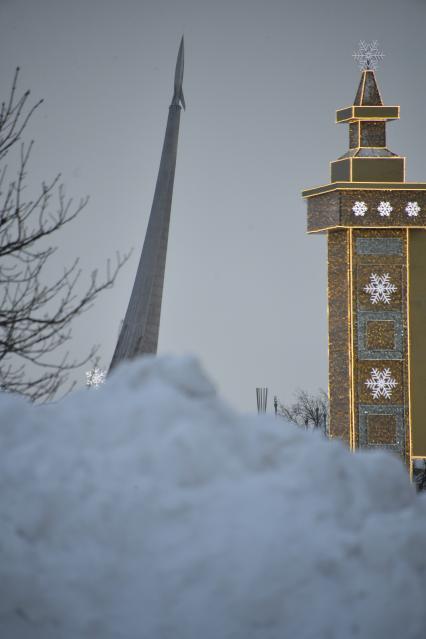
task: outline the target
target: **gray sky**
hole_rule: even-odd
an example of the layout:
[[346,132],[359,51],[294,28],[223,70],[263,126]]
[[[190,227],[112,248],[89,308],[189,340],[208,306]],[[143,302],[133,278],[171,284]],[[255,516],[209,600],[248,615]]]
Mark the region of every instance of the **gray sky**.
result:
[[401,121],[388,125],[388,143],[391,150],[408,156],[407,180],[426,180],[421,154],[426,142],[423,115],[426,98],[424,36],[426,24],[426,1],[361,0],[357,3],[332,0],[265,1],[239,0],[135,1],[131,0],[0,0],[0,90],[7,96],[15,65],[22,66],[20,89],[30,88],[34,99],[46,99],[26,133],[36,141],[28,182],[28,193],[60,171],[69,197],[91,196],[85,212],[56,239],[60,250],[51,265],[52,273],[80,256],[83,286],[94,267],[103,272],[107,257],[134,247],[132,258],[124,267],[113,290],[105,292],[90,311],[75,323],[70,351],[79,357],[94,343],[101,343],[101,365],[108,367],[132,288],[152,201],[167,116],[173,90],[173,74],[181,33],[185,35],[184,93],[188,109],[182,114],[160,334],[159,352],[195,353],[228,401],[242,410],[255,410],[255,386],[269,386],[270,404],[274,393],[284,402],[298,386],[312,390],[327,385],[326,236],[306,236],[306,206],[300,195],[301,189],[328,182],[329,163],[347,150],[347,126],[334,124],[335,110],[353,102],[360,74],[351,56],[359,40],[377,40],[387,56],[376,74],[385,103],[401,105]]

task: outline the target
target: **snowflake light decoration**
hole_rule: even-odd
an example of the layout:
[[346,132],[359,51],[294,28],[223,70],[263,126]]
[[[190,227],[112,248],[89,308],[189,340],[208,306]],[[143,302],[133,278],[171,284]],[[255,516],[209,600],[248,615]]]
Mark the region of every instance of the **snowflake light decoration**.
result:
[[365,41],[360,41],[359,44],[358,51],[353,53],[353,57],[356,62],[358,62],[359,66],[362,71],[371,69],[372,70],[376,69],[379,62],[384,58],[385,54],[378,49],[378,41],[374,41],[370,43],[366,43]]
[[106,375],[106,371],[102,370],[95,366],[94,368],[86,372],[86,386],[91,387],[98,389],[100,385],[104,383]]
[[370,276],[370,283],[364,287],[364,291],[370,294],[370,302],[374,304],[381,302],[389,304],[391,300],[391,296],[398,288],[390,282],[390,277],[388,273],[386,273],[381,276],[373,272]]
[[372,397],[376,399],[383,397],[390,400],[392,394],[392,390],[397,386],[397,381],[391,376],[391,372],[389,368],[382,369],[372,368],[370,373],[371,377],[364,382],[369,390],[370,389]]
[[364,216],[368,208],[365,202],[363,201],[356,201],[353,207],[352,208],[353,213],[357,216]]
[[379,213],[382,217],[384,216],[389,217],[391,212],[393,211],[393,207],[391,206],[390,202],[386,201],[381,201],[377,209]]
[[408,202],[406,207],[405,210],[409,217],[417,216],[421,209],[417,202]]

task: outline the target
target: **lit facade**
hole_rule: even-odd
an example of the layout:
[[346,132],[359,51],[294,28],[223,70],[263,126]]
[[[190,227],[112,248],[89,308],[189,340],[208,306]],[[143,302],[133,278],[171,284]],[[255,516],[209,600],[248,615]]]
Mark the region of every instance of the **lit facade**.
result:
[[411,470],[413,459],[426,457],[426,183],[411,183],[405,181],[405,158],[390,151],[386,143],[386,122],[399,118],[399,106],[384,106],[373,69],[363,70],[354,105],[338,110],[336,121],[349,124],[349,152],[331,164],[331,180],[329,184],[303,191],[303,195],[308,201],[308,233],[326,233],[328,243],[329,394],[330,407],[329,435],[343,439],[352,449],[386,447],[400,454]]

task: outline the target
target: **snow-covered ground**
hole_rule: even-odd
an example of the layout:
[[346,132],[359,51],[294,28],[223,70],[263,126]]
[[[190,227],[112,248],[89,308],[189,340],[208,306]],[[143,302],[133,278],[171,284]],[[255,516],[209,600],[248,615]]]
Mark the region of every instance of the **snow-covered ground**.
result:
[[344,447],[270,417],[238,415],[221,401],[194,359],[161,357],[124,365],[98,390],[84,390],[55,405],[38,408],[7,394],[0,395],[0,639],[350,639],[424,638],[426,623],[426,500],[416,495],[400,462],[384,452],[351,455]]

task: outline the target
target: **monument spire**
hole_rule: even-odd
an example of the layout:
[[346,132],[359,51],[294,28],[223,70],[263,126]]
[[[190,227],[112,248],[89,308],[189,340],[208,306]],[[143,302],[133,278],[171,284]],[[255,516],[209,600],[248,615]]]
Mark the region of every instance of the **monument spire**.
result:
[[170,105],[164,141],[154,196],[141,256],[127,310],[110,366],[110,370],[123,360],[132,358],[145,354],[155,354],[157,350],[166,259],[170,216],[176,160],[181,107],[186,108],[182,87],[184,64],[184,41],[182,36],[176,63],[173,98]]

